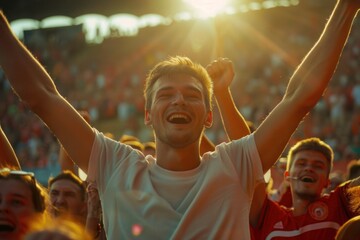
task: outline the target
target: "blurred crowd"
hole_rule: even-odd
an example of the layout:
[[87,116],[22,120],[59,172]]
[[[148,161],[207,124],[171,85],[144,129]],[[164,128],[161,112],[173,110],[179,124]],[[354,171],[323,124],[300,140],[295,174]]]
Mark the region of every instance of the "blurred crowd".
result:
[[[81,34],[64,42],[60,36],[47,35],[39,42],[39,36],[25,39],[25,43],[45,67],[54,80],[59,90],[72,104],[76,109],[88,111],[93,125],[102,131],[111,132],[118,138],[123,134],[137,136],[142,142],[153,141],[152,130],[143,124],[144,101],[142,95],[144,80],[148,71],[154,64],[170,55],[186,55],[199,62],[205,64],[215,58],[215,34],[223,34],[223,54],[234,62],[236,76],[231,87],[236,105],[245,118],[258,126],[271,109],[279,102],[285,90],[287,79],[317,37],[324,23],[315,17],[311,17],[298,21],[294,19],[284,22],[284,16],[276,9],[271,11],[223,17],[222,21],[229,26],[221,28],[221,32],[210,22],[198,21],[174,23],[170,26],[162,26],[145,29],[136,37],[111,38],[98,45],[86,45]],[[341,58],[345,59],[334,75],[338,80],[332,82],[323,98],[302,123],[293,137],[294,142],[307,137],[316,136],[324,140],[334,149],[335,161],[344,166],[351,160],[360,158],[360,69],[358,60],[360,53],[360,30],[353,30]],[[2,71],[0,71],[0,104],[1,124],[25,169],[45,169],[56,172],[59,168],[58,163],[59,146],[56,139],[36,116],[15,96]],[[214,124],[205,134],[214,142],[224,142],[225,135],[220,119],[216,114]],[[114,122],[112,129],[101,129],[105,122]],[[181,33],[176,40],[168,41],[168,36],[176,33]],[[281,25],[278,32],[273,30],[275,25]],[[186,36],[191,31],[193,37],[189,40]],[[238,51],[232,51],[235,45]]]

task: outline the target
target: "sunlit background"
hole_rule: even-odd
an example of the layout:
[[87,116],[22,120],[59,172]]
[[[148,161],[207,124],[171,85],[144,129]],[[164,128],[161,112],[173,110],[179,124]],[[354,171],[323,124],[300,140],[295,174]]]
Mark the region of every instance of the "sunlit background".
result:
[[[61,1],[43,0],[0,0],[0,6],[9,19],[12,29],[44,66],[54,80],[59,90],[76,109],[88,111],[91,117],[91,124],[101,131],[113,134],[116,140],[123,134],[135,135],[143,142],[152,140],[152,131],[143,125],[143,113],[144,103],[142,95],[143,84],[147,73],[153,65],[171,55],[184,55],[204,65],[219,56],[229,57],[234,63],[236,75],[231,87],[236,105],[245,118],[258,126],[274,106],[280,101],[291,74],[318,37],[336,0],[220,0],[216,1],[204,0],[65,0]],[[335,152],[335,171],[345,172],[348,161],[360,158],[360,67],[358,61],[360,53],[360,33],[358,20],[355,26],[330,86],[323,98],[300,126],[290,141],[289,145],[302,138],[313,136],[320,137],[332,146]],[[28,108],[20,103],[12,91],[3,72],[0,70],[0,104],[1,124],[16,152],[24,169],[33,171],[45,185],[49,176],[57,174],[60,170],[58,159],[59,145],[56,139]],[[214,123],[211,129],[206,130],[206,134],[215,144],[227,140],[216,107]],[[274,169],[272,176],[277,177]],[[135,228],[136,233],[142,229]]]
[[182,0],[187,6],[186,10],[179,9],[179,11],[170,15],[162,15],[158,13],[149,13],[139,16],[129,13],[117,13],[107,16],[95,12],[91,12],[74,17],[59,15],[49,16],[42,19],[36,19],[26,18],[14,19],[11,23],[13,30],[19,38],[24,39],[24,32],[29,30],[71,26],[78,25],[82,25],[82,31],[86,33],[85,38],[87,43],[100,43],[106,38],[113,37],[112,32],[116,30],[119,36],[136,36],[141,28],[154,27],[161,25],[169,25],[174,22],[183,21],[191,21],[195,19],[207,19],[216,17],[218,15],[233,15],[241,13],[245,13],[251,11],[259,11],[279,7],[293,7],[299,5],[299,0],[277,0],[255,1],[216,0]]

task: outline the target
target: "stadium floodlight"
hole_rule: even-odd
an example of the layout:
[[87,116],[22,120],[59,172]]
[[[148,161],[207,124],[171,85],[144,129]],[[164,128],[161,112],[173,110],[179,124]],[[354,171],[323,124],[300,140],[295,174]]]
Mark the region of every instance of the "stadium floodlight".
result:
[[58,27],[69,26],[73,25],[73,19],[67,16],[53,16],[45,18],[41,22],[41,27],[44,28],[49,28]]
[[15,20],[10,23],[12,30],[17,37],[22,40],[24,37],[24,32],[25,30],[29,30],[38,29],[40,25],[40,21],[33,19],[17,19],[19,20]]
[[226,10],[230,7],[231,7],[232,0],[195,0],[197,1],[191,0],[183,0],[184,2],[190,6],[193,10],[195,15],[199,18],[206,18],[213,17],[219,14],[226,12]]

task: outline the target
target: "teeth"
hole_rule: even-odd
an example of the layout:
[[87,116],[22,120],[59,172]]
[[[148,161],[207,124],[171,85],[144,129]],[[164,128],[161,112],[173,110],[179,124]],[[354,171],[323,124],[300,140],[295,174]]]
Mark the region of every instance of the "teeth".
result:
[[187,115],[183,114],[180,114],[176,113],[178,114],[173,114],[169,117],[169,121],[174,122],[179,122],[179,121],[183,123],[185,122],[186,123],[190,121],[190,120]]
[[170,116],[170,120],[172,120],[176,118],[183,118],[187,120],[187,116],[182,114],[174,114]]

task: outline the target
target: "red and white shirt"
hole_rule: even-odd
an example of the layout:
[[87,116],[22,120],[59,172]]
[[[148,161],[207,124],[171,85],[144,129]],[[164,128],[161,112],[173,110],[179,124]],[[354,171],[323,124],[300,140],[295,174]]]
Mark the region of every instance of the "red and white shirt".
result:
[[349,202],[346,193],[349,182],[346,182],[329,194],[322,197],[308,207],[308,211],[304,214],[300,216],[294,216],[292,210],[283,206],[266,198],[263,205],[257,228],[252,228],[253,240],[284,240],[289,239],[293,240],[300,239],[311,239],[320,240],[325,239],[330,240],[334,238],[340,226],[351,218],[357,215],[356,213],[352,212],[348,204]]

